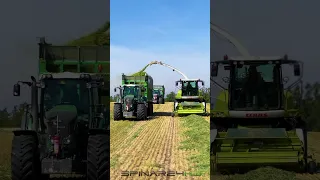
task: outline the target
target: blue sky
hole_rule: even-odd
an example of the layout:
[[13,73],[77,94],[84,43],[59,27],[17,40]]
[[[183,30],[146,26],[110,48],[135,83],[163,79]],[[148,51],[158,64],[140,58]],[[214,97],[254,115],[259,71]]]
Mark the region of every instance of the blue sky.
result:
[[[111,39],[111,90],[116,86],[120,85],[122,73],[128,74],[133,73],[138,71],[151,61],[157,60],[162,61],[178,69],[183,72],[190,78],[198,78],[202,79],[206,82],[206,86],[209,87],[210,38],[210,0],[197,1],[191,0],[180,1],[158,0],[138,0],[134,1],[130,0],[112,0],[110,5]],[[145,70],[154,78],[154,84],[165,85],[168,93],[176,90],[174,82],[183,77],[167,68],[158,65],[154,65]]]

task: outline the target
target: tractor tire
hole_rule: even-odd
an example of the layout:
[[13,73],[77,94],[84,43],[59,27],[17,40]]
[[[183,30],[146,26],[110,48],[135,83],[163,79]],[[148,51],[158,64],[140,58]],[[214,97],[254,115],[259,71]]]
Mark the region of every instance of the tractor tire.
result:
[[117,104],[119,103],[115,104],[114,105],[114,119],[115,121],[122,120],[123,119],[122,104]]
[[11,164],[11,170],[12,180],[32,180],[41,179],[41,169],[40,158],[38,152],[38,146],[36,138],[30,135],[22,135],[20,136],[14,136],[14,137],[12,141]]
[[147,119],[148,111],[147,106],[146,108],[145,104],[138,104],[137,109],[137,120],[145,120]]
[[159,104],[164,104],[164,100],[161,96],[159,99]]
[[87,152],[87,170],[86,177],[87,175],[87,180],[102,180],[109,179],[110,177],[110,173],[109,168],[110,170],[109,161],[109,137],[106,135],[101,135],[97,134],[99,135],[90,135],[88,139]]

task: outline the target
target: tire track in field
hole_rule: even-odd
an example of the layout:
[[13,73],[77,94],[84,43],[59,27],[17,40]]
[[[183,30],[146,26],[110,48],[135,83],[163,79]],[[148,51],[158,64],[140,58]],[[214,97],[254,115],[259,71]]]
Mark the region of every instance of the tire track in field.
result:
[[[111,139],[111,146],[118,148],[110,156],[120,155],[119,156],[118,166],[111,169],[111,179],[167,179],[167,177],[140,177],[136,176],[132,177],[121,177],[121,170],[152,170],[156,171],[161,170],[186,171],[188,168],[188,163],[186,159],[189,153],[179,149],[179,143],[184,139],[178,134],[179,130],[179,117],[172,118],[171,116],[157,116],[150,120],[139,122],[131,128],[134,129],[125,135],[127,140],[123,146],[120,146],[117,138],[121,138],[121,134],[116,129],[112,130],[114,126],[111,127],[111,132],[117,132],[117,137]],[[167,103],[163,105],[154,104],[154,112],[172,112],[173,103]],[[172,177],[169,179],[185,179],[185,177]],[[118,121],[113,123],[119,123]],[[113,144],[119,144],[116,146]]]

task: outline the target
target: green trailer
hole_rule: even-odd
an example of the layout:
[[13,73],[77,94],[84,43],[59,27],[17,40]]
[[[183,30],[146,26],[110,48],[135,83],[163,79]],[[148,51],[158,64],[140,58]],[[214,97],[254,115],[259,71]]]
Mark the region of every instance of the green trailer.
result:
[[129,76],[122,74],[122,86],[114,89],[115,93],[119,88],[120,92],[120,98],[118,102],[114,103],[114,120],[121,120],[125,118],[135,118],[139,120],[144,120],[153,115],[153,100],[152,102],[153,94],[152,95],[153,87],[153,78],[146,73],[143,75],[137,75]]
[[110,95],[109,86],[109,74],[110,70],[109,59],[109,46],[57,46],[46,43],[44,38],[41,38],[39,45],[39,79],[32,76],[30,81],[20,81],[14,85],[14,96],[20,96],[20,84],[29,86],[31,89],[31,104],[26,110],[21,123],[21,129],[14,132],[14,137],[12,143],[12,179],[48,179],[51,174],[78,174],[85,175],[87,179],[96,180],[102,178],[109,179],[109,155],[105,153],[98,153],[102,151],[108,152],[109,148],[109,99]]
[[[302,73],[300,74],[302,62],[294,60],[289,60],[286,55],[283,57],[245,57],[229,58],[225,56],[224,60],[211,62],[211,79],[214,84],[222,90],[218,93],[215,99],[210,120],[211,124],[210,138],[211,144],[211,171],[213,174],[217,172],[227,172],[231,173],[253,169],[264,166],[272,166],[289,170],[300,171],[316,172],[316,165],[315,161],[309,159],[308,153],[307,134],[306,124],[300,111],[302,80]],[[298,78],[292,84],[288,84],[288,88],[283,87],[288,81],[288,77],[282,77],[283,65],[292,65],[294,74]],[[223,81],[227,83],[227,88],[219,84],[215,79],[221,66],[227,71],[228,76],[223,78]],[[214,92],[213,88],[210,92]]]
[[153,103],[156,104],[165,104],[165,89],[164,85],[154,85],[153,88]]

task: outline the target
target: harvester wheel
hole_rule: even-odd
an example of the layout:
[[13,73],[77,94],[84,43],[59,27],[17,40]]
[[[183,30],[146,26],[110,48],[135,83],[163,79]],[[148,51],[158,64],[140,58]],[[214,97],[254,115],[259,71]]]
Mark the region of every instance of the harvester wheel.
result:
[[106,135],[90,135],[88,139],[87,154],[87,180],[102,180],[109,179],[109,152],[109,137]]
[[122,120],[123,119],[122,104],[114,104],[114,120],[118,121],[116,120]]
[[40,159],[38,153],[37,145],[37,141],[35,137],[28,135],[23,135],[19,136],[14,136],[13,140],[12,141],[11,164],[12,170],[11,169],[12,179],[15,180],[31,180],[40,179],[41,173]]
[[146,106],[143,104],[138,104],[137,109],[137,119],[140,120],[145,120],[147,118],[147,114],[148,110]]

